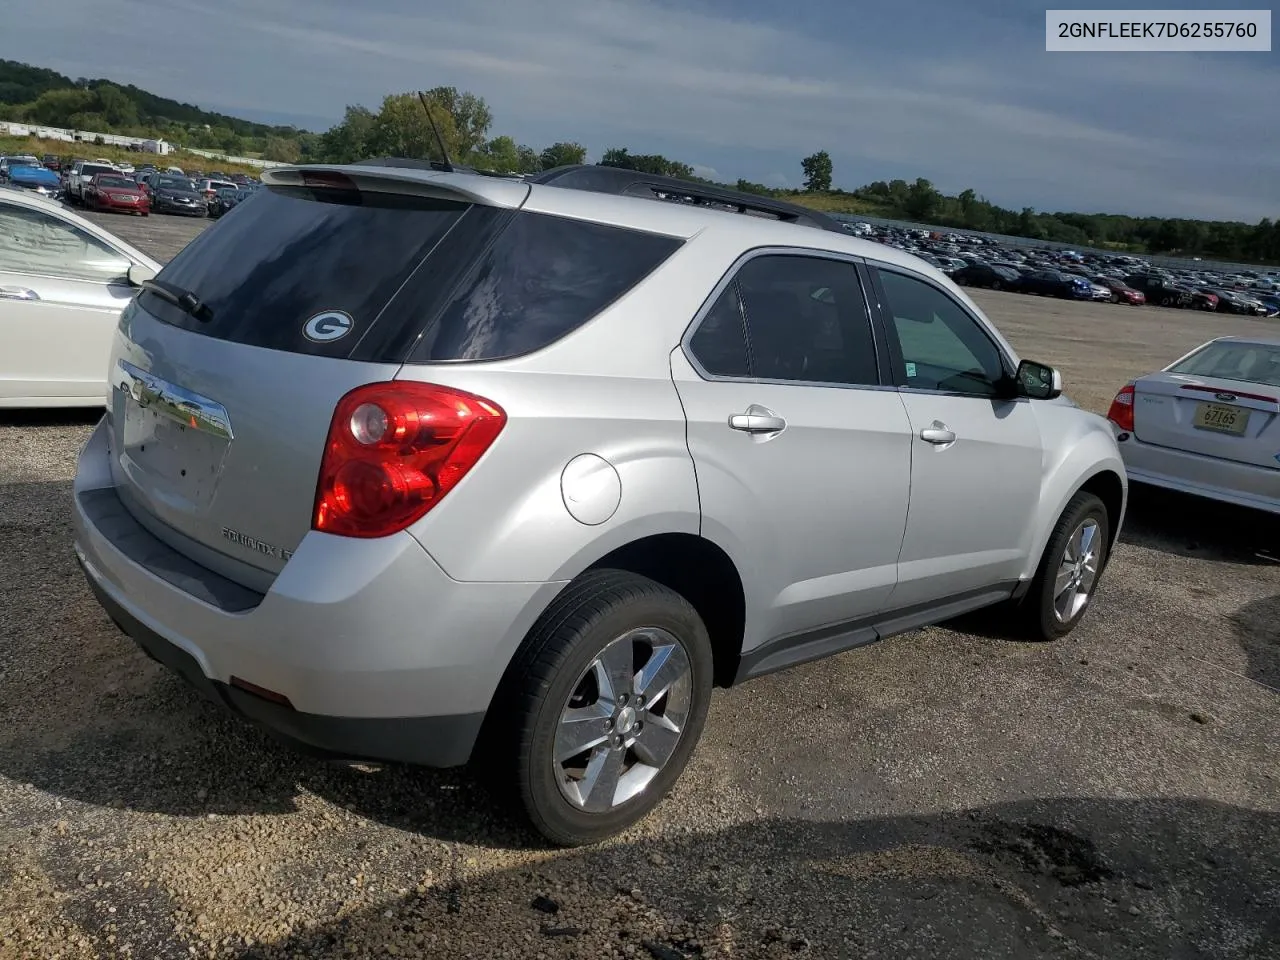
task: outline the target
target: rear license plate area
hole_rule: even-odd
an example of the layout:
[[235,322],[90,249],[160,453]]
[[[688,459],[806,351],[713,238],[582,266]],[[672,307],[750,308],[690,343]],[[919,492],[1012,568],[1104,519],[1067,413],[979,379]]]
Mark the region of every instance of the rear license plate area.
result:
[[1245,408],[1220,403],[1202,402],[1197,404],[1192,422],[1193,428],[1237,436],[1245,434],[1248,424],[1250,411]]
[[131,397],[125,397],[122,456],[131,463],[134,471],[146,477],[151,485],[192,504],[206,504],[212,497],[227,448],[227,441],[195,427],[182,418],[184,411],[165,400],[156,400],[144,406]]

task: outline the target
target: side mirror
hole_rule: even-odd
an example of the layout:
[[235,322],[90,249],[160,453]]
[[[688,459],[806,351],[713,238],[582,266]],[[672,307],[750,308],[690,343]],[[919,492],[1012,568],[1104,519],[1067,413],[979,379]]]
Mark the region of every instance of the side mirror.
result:
[[155,271],[145,265],[134,263],[129,266],[127,273],[127,279],[132,286],[141,287],[146,281],[154,279],[156,275]]
[[1019,364],[1016,375],[1018,389],[1022,396],[1034,399],[1052,400],[1062,395],[1063,388],[1063,380],[1060,372],[1049,365],[1029,360],[1022,360]]

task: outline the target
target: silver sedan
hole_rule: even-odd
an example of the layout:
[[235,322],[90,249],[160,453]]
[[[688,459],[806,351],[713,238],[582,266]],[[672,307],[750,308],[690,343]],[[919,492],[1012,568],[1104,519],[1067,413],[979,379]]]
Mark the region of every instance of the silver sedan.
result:
[[136,293],[138,284],[155,276],[161,265],[97,225],[54,202],[24,191],[0,189],[0,408],[29,407],[91,407],[105,405],[110,346],[121,311]]
[[1108,412],[1130,480],[1280,515],[1280,338],[1224,337],[1209,341],[1162,370],[1136,379],[1121,389]]

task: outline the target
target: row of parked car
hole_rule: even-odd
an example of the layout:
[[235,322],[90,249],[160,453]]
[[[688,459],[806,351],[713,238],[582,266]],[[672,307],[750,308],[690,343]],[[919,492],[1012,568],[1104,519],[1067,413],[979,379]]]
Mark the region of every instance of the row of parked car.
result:
[[1249,271],[1233,274],[1210,270],[1177,272],[1156,267],[1144,259],[1125,255],[1084,254],[1067,250],[1022,250],[1002,246],[987,238],[955,234],[941,236],[924,231],[874,227],[862,223],[851,231],[913,254],[933,264],[961,285],[1068,299],[1105,301],[1130,305],[1154,305],[1265,317],[1280,316],[1280,272]]
[[28,155],[15,157],[0,157],[0,182],[90,209],[148,216],[153,212],[203,217],[220,217],[248,196],[261,183],[242,174],[228,175],[218,172],[189,174],[174,165],[161,170],[151,163],[136,169],[130,164],[101,159],[95,160],[74,159],[68,163],[56,157],[41,159]]

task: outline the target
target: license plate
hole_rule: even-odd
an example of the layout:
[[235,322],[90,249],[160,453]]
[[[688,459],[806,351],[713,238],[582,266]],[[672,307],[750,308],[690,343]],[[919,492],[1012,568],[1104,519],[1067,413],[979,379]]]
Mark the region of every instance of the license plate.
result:
[[1247,428],[1250,411],[1244,408],[1222,404],[1204,402],[1198,404],[1193,419],[1193,426],[1200,429],[1236,435],[1242,435]]

